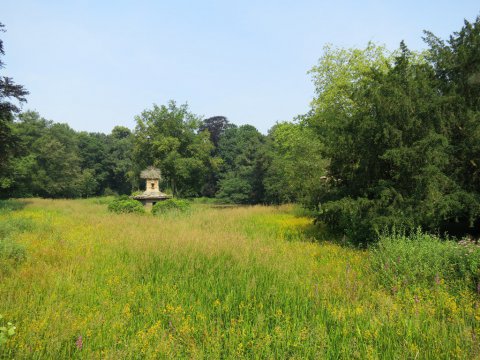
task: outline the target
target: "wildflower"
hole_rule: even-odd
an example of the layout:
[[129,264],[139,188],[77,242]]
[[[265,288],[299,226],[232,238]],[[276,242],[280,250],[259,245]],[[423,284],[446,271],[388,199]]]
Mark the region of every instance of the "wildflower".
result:
[[81,335],[79,335],[76,341],[76,343],[75,343],[78,350],[82,350],[83,346],[83,339]]

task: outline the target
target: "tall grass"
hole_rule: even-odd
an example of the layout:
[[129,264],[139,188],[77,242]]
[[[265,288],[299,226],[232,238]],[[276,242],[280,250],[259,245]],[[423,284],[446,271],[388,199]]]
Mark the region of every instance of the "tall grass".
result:
[[26,254],[25,248],[14,240],[16,233],[33,230],[33,224],[29,219],[23,218],[18,218],[14,216],[13,211],[22,209],[25,205],[23,202],[10,200],[0,200],[0,277],[8,273],[24,260],[25,260]]
[[26,203],[25,201],[20,201],[9,199],[11,200],[0,200],[0,213],[5,213],[10,212],[15,210],[19,210],[25,207]]
[[380,281],[385,287],[398,289],[403,288],[413,288],[420,287],[428,289],[444,284],[450,292],[458,294],[467,287],[475,292],[480,291],[479,283],[480,269],[480,247],[473,243],[465,241],[460,243],[449,240],[443,240],[436,236],[423,233],[419,230],[407,236],[403,233],[395,232],[381,236],[380,241],[373,251],[373,259],[372,264]]
[[17,327],[16,332],[0,350],[0,358],[98,358],[107,359],[130,358],[308,358],[470,358],[479,356],[478,341],[480,312],[476,295],[466,289],[461,297],[450,294],[447,289],[423,289],[422,297],[415,299],[416,294],[391,290],[379,285],[377,275],[372,269],[370,253],[314,240],[315,232],[308,219],[291,215],[291,208],[250,207],[220,209],[198,204],[188,216],[174,217],[136,216],[132,214],[112,214],[102,205],[83,200],[33,200],[26,208],[15,213],[16,218],[33,220],[35,231],[16,233],[15,240],[26,247],[28,258],[14,272],[0,279],[0,313]]

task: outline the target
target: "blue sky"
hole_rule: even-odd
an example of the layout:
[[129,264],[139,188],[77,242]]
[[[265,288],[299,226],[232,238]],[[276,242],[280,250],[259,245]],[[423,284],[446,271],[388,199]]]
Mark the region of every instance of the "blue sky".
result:
[[265,134],[276,121],[288,120],[307,111],[314,92],[308,71],[318,60],[326,43],[344,47],[363,47],[369,41],[381,43],[394,50],[403,38],[411,49],[423,49],[422,30],[426,29],[443,38],[460,29],[465,18],[471,21],[480,13],[480,2],[476,1],[362,1],[250,1],[146,1],[102,1],[2,0],[0,19],[7,27],[7,32],[0,35],[4,39],[6,68],[0,74],[11,76],[31,92],[25,109],[34,109],[44,117],[59,122],[66,122],[76,130],[110,132],[114,125],[135,126],[134,117],[154,103],[165,104],[170,98],[180,103],[188,102],[191,111],[204,116],[225,115],[235,124],[252,124]]

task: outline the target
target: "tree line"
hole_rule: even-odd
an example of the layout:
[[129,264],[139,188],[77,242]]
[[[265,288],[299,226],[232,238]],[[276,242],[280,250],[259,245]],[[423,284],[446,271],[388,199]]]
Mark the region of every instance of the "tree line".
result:
[[[370,42],[364,49],[344,49],[326,45],[322,56],[310,72],[316,91],[309,112],[292,120],[275,124],[265,136],[252,125],[235,126],[224,115],[204,119],[192,113],[186,105],[178,105],[174,101],[147,109],[137,116],[135,129],[116,126],[110,134],[76,132],[67,125],[44,120],[38,113],[29,111],[21,113],[15,103],[23,103],[28,91],[5,76],[0,84],[0,194],[4,197],[83,197],[115,193],[126,194],[141,188],[138,177],[140,171],[150,165],[159,166],[163,175],[163,188],[180,197],[214,197],[226,202],[245,204],[298,202],[311,209],[333,231],[360,242],[371,241],[383,229],[395,227],[405,229],[423,228],[428,231],[462,235],[476,232],[480,227],[480,17],[472,22],[465,21],[464,26],[445,41],[426,31],[424,37],[427,47],[423,52],[413,52],[402,42],[397,50],[390,52],[384,47]],[[0,40],[0,55],[4,54]]]

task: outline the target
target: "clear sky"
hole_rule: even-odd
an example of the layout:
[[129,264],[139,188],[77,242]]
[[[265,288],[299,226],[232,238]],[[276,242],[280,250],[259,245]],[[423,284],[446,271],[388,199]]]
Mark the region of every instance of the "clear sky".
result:
[[10,76],[29,90],[28,103],[24,108],[38,111],[43,117],[59,122],[66,122],[76,130],[109,132],[116,124],[134,128],[134,116],[154,103],[165,104],[170,98],[180,103],[188,102],[191,112],[205,116],[223,115],[236,124],[252,124],[265,134],[276,121],[288,120],[307,111],[314,92],[308,71],[318,60],[326,43],[344,47],[364,47],[369,40],[387,45],[388,49],[395,49],[403,38],[411,49],[423,49],[422,30],[429,30],[443,38],[460,29],[465,18],[472,22],[480,12],[480,2],[467,0],[410,1],[320,1],[293,0],[289,1],[217,1],[147,0],[129,1],[1,0],[0,21],[6,25],[7,33],[0,34],[4,42],[6,67],[0,74]]

